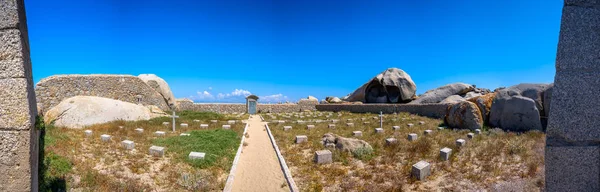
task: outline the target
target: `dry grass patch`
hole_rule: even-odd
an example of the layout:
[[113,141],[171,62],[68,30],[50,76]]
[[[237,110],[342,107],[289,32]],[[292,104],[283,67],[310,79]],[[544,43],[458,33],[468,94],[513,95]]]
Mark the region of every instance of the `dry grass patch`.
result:
[[[83,129],[72,129],[40,125],[41,130],[45,128],[42,144],[44,148],[43,164],[40,173],[44,178],[40,183],[42,191],[50,190],[54,191],[65,190],[98,191],[183,191],[187,190],[210,191],[222,191],[245,126],[240,120],[247,119],[248,115],[221,115],[213,113],[202,113],[185,111],[180,113],[176,125],[176,131],[172,132],[172,119],[164,117],[152,119],[148,121],[118,121],[91,126]],[[165,157],[153,157],[149,155],[149,149],[152,145],[165,146]],[[191,151],[202,152],[206,153],[205,159],[192,161],[188,160],[187,156]],[[122,140],[130,140],[135,142],[135,150],[126,150],[121,145]],[[221,125],[227,124],[227,120],[237,120],[230,130],[222,130]],[[109,142],[101,142],[100,137],[103,133],[113,136]],[[85,137],[84,130],[92,130],[93,136]],[[167,134],[161,137],[153,133],[157,131],[163,131]],[[209,129],[201,129],[199,124],[209,124]],[[143,133],[135,132],[136,128],[144,129]],[[181,127],[180,123],[187,123],[189,127]],[[191,136],[178,136],[182,133],[189,133]],[[211,123],[212,118],[220,121],[217,123]],[[163,125],[163,122],[169,122],[168,126]]]
[[[433,119],[404,113],[385,115],[383,124],[384,134],[377,134],[374,129],[380,127],[378,114],[333,113],[328,118],[329,112],[306,112],[302,113],[278,114],[262,114],[266,121],[285,120],[286,124],[269,123],[272,132],[300,189],[304,191],[412,191],[448,190],[453,191],[478,190],[488,190],[513,181],[523,181],[527,191],[540,191],[543,187],[543,177],[545,134],[540,132],[513,133],[500,130],[484,128],[481,134],[472,139],[466,138],[470,130],[437,129],[443,122],[439,119]],[[345,137],[352,137],[352,131],[363,131],[363,136],[358,138],[369,143],[373,148],[372,153],[350,154],[332,150],[334,163],[326,165],[317,165],[313,162],[314,152],[325,149],[320,138],[327,133],[333,133]],[[421,160],[431,163],[431,174],[426,181],[416,181],[410,177],[411,166]],[[440,161],[439,150],[445,147],[453,149],[450,161]],[[295,135],[307,135],[309,141],[301,144],[294,144]],[[407,141],[408,133],[415,133],[419,135],[417,141]],[[458,139],[466,139],[466,146],[458,148],[454,142]],[[385,138],[397,138],[397,144],[386,145]],[[293,126],[290,131],[284,131],[283,126]],[[426,129],[434,131],[429,135],[423,135]],[[336,124],[335,130],[328,128],[328,124]],[[399,124],[400,130],[395,131],[391,128]],[[315,128],[309,130],[306,126],[315,124]],[[293,122],[298,120],[307,121],[302,124]],[[346,122],[353,122],[355,126],[347,126]],[[331,119],[337,119],[338,123],[332,123]],[[327,121],[316,123],[318,119]],[[409,122],[415,126],[409,127]]]

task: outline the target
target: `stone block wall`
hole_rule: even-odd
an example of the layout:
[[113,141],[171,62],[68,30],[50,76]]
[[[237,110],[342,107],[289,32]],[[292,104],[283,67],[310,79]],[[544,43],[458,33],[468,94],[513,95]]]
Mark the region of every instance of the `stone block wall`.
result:
[[[95,96],[113,99],[133,103],[140,103],[144,105],[154,105],[158,107],[162,110],[170,110],[169,106],[162,95],[139,78],[135,76],[127,75],[55,75],[41,80],[35,87],[38,105],[38,111],[42,114],[58,104],[63,100],[75,96]],[[138,96],[141,96],[141,102],[138,102]]]
[[318,111],[332,111],[336,112],[341,111],[346,111],[356,113],[379,113],[381,110],[383,113],[406,112],[413,114],[435,118],[441,118],[445,117],[447,109],[450,104],[320,104],[315,106]]
[[[177,99],[177,110],[187,110],[203,112],[230,113],[247,113],[246,103],[195,103],[188,99]],[[306,110],[310,110],[312,111],[316,110],[317,101],[301,101],[297,104],[265,104],[257,103],[257,113],[266,113],[270,112],[274,113],[289,112],[297,112]]]
[[600,0],[565,0],[562,12],[562,17],[556,61],[556,72],[548,121],[545,153],[546,191],[600,191],[600,106],[598,102],[600,98],[600,7]]
[[0,0],[0,191],[38,191],[38,177],[39,131],[34,127],[37,113],[35,95],[33,85],[28,36],[24,4],[23,0]]

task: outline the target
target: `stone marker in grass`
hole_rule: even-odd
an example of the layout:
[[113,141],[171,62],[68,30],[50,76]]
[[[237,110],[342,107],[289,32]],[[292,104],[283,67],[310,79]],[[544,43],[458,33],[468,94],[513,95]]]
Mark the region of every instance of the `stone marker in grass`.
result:
[[413,127],[415,125],[411,123],[410,123],[406,125],[409,127]]
[[305,142],[307,142],[307,136],[305,135],[300,135],[296,136],[296,138],[295,143],[298,144]]
[[320,150],[315,152],[315,162],[318,164],[325,164],[332,163],[332,152],[328,150]]
[[132,141],[128,140],[125,140],[121,143],[124,149],[125,148],[126,150],[130,150],[134,149],[135,145],[136,144]]
[[334,124],[330,124],[329,123],[328,128],[335,128],[337,126]]
[[202,124],[201,123],[200,128],[207,128],[210,126],[207,124]]
[[375,129],[375,133],[383,133],[384,132],[383,128],[375,128],[374,131]]
[[102,134],[104,135],[101,135],[101,140],[104,142],[109,142],[111,138],[111,136],[106,134]]
[[388,138],[385,140],[386,144],[387,145],[391,145],[396,143],[397,141],[397,139],[393,138]]
[[459,147],[464,146],[466,143],[467,142],[463,139],[460,139],[456,140],[456,145]]
[[119,126],[118,125],[119,129],[123,129],[125,127],[123,126]]
[[186,123],[182,123],[181,122],[180,127],[188,127],[188,124]]
[[285,123],[285,121],[283,120],[279,120],[278,123],[281,124]]
[[164,149],[164,147],[156,146],[151,146],[149,149],[149,154],[152,156],[156,157],[160,157],[164,156],[165,147]]
[[180,136],[190,136],[190,134],[188,133],[181,133]]
[[428,135],[432,133],[432,130],[424,130],[424,135]]
[[419,125],[424,125],[426,123],[423,121],[419,121]]
[[192,121],[194,122],[199,122],[201,121],[196,119],[194,120]]
[[416,133],[412,133],[408,134],[408,139],[409,141],[413,141],[417,140],[418,136]]
[[443,127],[438,127],[438,130],[443,130],[445,128]]
[[468,133],[467,136],[469,139],[473,139],[474,135],[474,133]]
[[92,131],[90,130],[85,130],[85,132],[84,130],[85,134],[87,137],[92,136]]
[[218,120],[210,120],[211,123],[218,123]]
[[235,124],[236,121],[234,120],[230,120],[229,119],[228,124],[232,125]]
[[336,123],[340,121],[338,119],[334,119],[330,121],[333,123]]
[[315,125],[307,125],[307,129],[311,129],[315,128]]
[[440,150],[440,157],[441,161],[445,161],[449,160],[452,150],[452,149],[445,147]]
[[353,131],[353,136],[356,137],[361,137],[362,135],[362,131]]
[[428,162],[424,161],[419,161],[419,162],[413,165],[411,175],[417,179],[422,181],[426,179],[430,174],[430,169],[431,165]]
[[292,126],[283,126],[284,131],[288,131],[292,129]]
[[154,134],[157,136],[162,137],[160,136],[164,136],[167,134],[163,131],[156,131]]
[[481,134],[481,130],[479,129],[475,129],[475,134]]
[[400,126],[392,126],[393,130],[396,131],[400,130]]
[[222,125],[222,128],[225,129],[231,129],[231,125]]
[[170,124],[169,122],[164,122],[161,124],[166,126]]
[[136,131],[138,133],[143,133],[144,130],[141,128],[137,128],[133,130]]
[[190,154],[188,156],[190,160],[203,159],[204,159],[205,155],[205,153],[197,152],[190,152]]
[[347,123],[345,124],[349,127],[353,127],[354,125],[354,123]]

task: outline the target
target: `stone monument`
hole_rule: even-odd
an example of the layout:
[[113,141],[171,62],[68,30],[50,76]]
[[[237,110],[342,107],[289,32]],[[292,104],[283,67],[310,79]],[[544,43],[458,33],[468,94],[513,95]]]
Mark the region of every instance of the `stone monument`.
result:
[[548,122],[546,147],[545,151],[546,191],[600,191],[600,106],[598,102],[600,98],[600,0],[565,0],[562,15],[556,62],[556,73]]
[[38,152],[39,132],[35,127],[37,112],[30,57],[27,25],[23,0],[0,0],[0,191],[38,191]]

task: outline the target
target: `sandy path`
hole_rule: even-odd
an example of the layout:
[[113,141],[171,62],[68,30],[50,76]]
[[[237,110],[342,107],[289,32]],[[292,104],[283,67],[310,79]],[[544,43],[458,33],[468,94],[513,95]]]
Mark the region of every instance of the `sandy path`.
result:
[[290,191],[286,184],[282,189],[282,184],[286,183],[282,170],[265,128],[266,122],[262,122],[258,115],[252,115],[248,121],[249,124],[247,132],[250,136],[244,141],[249,144],[243,148],[237,167],[233,184],[232,191],[257,192],[284,191]]

